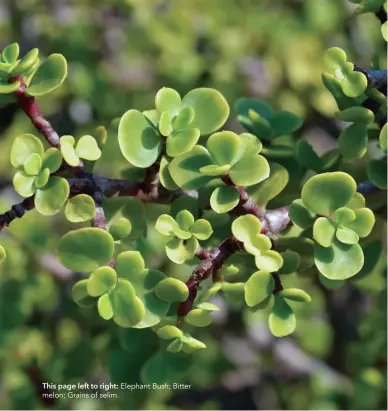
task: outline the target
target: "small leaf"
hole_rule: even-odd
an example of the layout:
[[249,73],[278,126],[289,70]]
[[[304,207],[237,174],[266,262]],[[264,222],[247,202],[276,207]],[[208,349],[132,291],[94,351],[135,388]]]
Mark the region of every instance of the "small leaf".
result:
[[88,292],[87,291],[87,287],[88,279],[83,279],[85,280],[81,280],[73,285],[71,293],[73,301],[80,306],[85,308],[89,308],[93,306],[95,303],[95,299],[89,296]]
[[211,208],[219,214],[228,212],[235,208],[238,204],[240,200],[240,195],[236,188],[232,186],[221,186],[216,188],[213,192],[211,196],[210,201]]
[[74,223],[83,222],[91,220],[96,214],[95,203],[92,197],[88,195],[84,194],[79,194],[69,200],[66,205],[65,210],[65,214],[68,220]]
[[342,89],[345,95],[349,97],[356,97],[361,96],[367,87],[368,84],[366,76],[360,72],[351,72],[345,77],[342,83]]
[[335,114],[337,118],[343,121],[357,123],[363,123],[368,124],[373,123],[375,117],[373,112],[367,108],[355,106],[356,107],[350,107]]
[[143,258],[139,251],[126,251],[119,254],[116,260],[115,268],[119,276],[125,278],[129,280],[136,285],[134,279],[135,277],[139,277],[140,274],[144,272],[145,268],[145,263]]
[[371,232],[375,223],[375,217],[373,213],[370,209],[366,208],[355,209],[355,220],[346,223],[345,226],[356,233],[361,237],[367,237]]
[[43,188],[47,183],[50,177],[50,169],[48,168],[44,168],[38,175],[35,179],[34,184],[37,189]]
[[343,156],[345,160],[355,160],[363,157],[367,150],[368,142],[368,138],[367,125],[364,123],[355,123],[348,127],[340,134],[339,139],[339,145],[340,151]]
[[171,302],[181,302],[186,301],[189,295],[189,291],[185,283],[181,281],[174,278],[166,278],[158,283],[155,289],[156,296],[164,301]]
[[185,106],[187,107],[182,108],[179,113],[176,117],[173,122],[173,126],[174,130],[183,128],[187,128],[193,120],[195,116],[195,112],[193,108],[189,106]]
[[156,222],[155,227],[157,231],[161,234],[165,236],[170,236],[174,234],[173,231],[174,229],[179,228],[177,223],[170,215],[164,214],[160,216]]
[[334,239],[336,228],[335,224],[330,220],[324,217],[319,217],[315,222],[313,228],[313,237],[315,241],[319,244],[324,247],[330,247]]
[[35,49],[30,50],[20,61],[12,71],[12,76],[17,76],[23,74],[27,74],[23,72],[25,72],[31,69],[39,60],[38,55],[39,57],[39,49],[37,48],[33,48]]
[[299,163],[308,169],[313,170],[317,172],[321,171],[323,168],[323,162],[321,158],[317,155],[313,148],[306,140],[300,139],[296,145],[296,157]]
[[169,190],[175,190],[179,188],[175,183],[172,178],[168,167],[169,165],[169,161],[167,157],[168,156],[162,156],[161,160],[160,165],[159,175],[160,181],[163,187]]
[[195,112],[195,116],[190,125],[191,127],[200,129],[201,135],[208,135],[216,131],[224,125],[229,115],[229,106],[223,95],[216,90],[208,88],[197,88],[186,94],[182,101],[182,107],[191,106]]
[[57,255],[59,260],[64,266],[73,271],[89,272],[95,270],[99,267],[108,264],[113,256],[114,246],[113,239],[109,233],[104,230],[97,228],[84,228],[77,230],[68,232],[61,239],[57,249]]
[[224,131],[215,133],[210,136],[207,142],[207,147],[209,152],[216,164],[220,165],[231,164],[236,156],[238,152],[240,144],[240,140],[238,135],[232,132],[228,131]]
[[230,170],[231,166],[230,164],[226,164],[221,166],[219,165],[211,164],[200,168],[200,173],[209,176],[221,176],[228,172]]
[[251,242],[253,238],[259,235],[261,231],[261,224],[259,219],[251,214],[246,215],[242,216],[233,221],[231,229],[234,236],[239,240],[243,242]]
[[26,93],[31,96],[39,96],[44,95],[53,91],[61,86],[67,75],[67,63],[65,58],[60,54],[52,54],[40,65],[38,69],[35,73],[28,88],[26,89]]
[[211,225],[207,220],[203,219],[197,219],[190,229],[190,231],[197,239],[202,240],[206,240],[212,235],[213,231]]
[[170,343],[166,349],[169,352],[175,353],[180,352],[183,347],[183,343],[178,339],[176,339]]
[[353,231],[345,227],[341,227],[337,229],[336,234],[336,238],[341,242],[347,244],[353,244],[358,243],[359,239],[359,236]]
[[35,197],[35,206],[38,212],[44,215],[53,215],[59,212],[61,208],[65,203],[68,198],[70,192],[70,188],[67,180],[61,177],[55,176],[51,176],[47,184],[42,188],[37,190]]
[[181,264],[190,259],[194,257],[196,252],[198,248],[198,241],[195,237],[191,237],[191,238],[185,241],[185,242],[179,238],[175,238],[169,241],[166,245],[166,254],[170,260],[177,264]]
[[[63,156],[64,161],[69,165],[73,167],[77,167],[79,165],[80,161],[79,157],[76,155],[75,151],[74,146],[66,142],[61,142],[61,152]],[[61,139],[62,140],[63,136]]]
[[196,308],[190,311],[185,318],[185,322],[186,322],[197,327],[204,327],[208,326],[211,322],[212,320],[209,311]]
[[128,110],[123,116],[120,121],[118,132],[118,139],[121,151],[125,158],[132,164],[141,168],[146,168],[150,166],[156,161],[160,154],[162,149],[162,140],[156,131],[151,125],[147,118],[140,112],[136,110]]
[[112,306],[108,294],[104,294],[99,298],[98,303],[98,310],[99,314],[103,319],[108,320],[112,318],[114,314]]
[[263,156],[259,155],[251,155],[243,158],[232,167],[230,173],[230,177],[233,182],[237,185],[245,187],[251,186],[260,182],[264,180],[269,177],[270,173],[270,167],[267,160]]
[[169,136],[172,132],[173,131],[172,124],[172,116],[170,112],[166,111],[163,111],[160,117],[159,124],[159,129],[160,133],[164,136]]
[[290,274],[295,272],[298,268],[300,264],[301,260],[301,259],[300,255],[296,252],[289,250],[286,251],[282,253],[281,254],[281,255],[283,259],[283,264],[279,271],[279,274]]
[[36,191],[36,188],[34,184],[35,178],[35,176],[30,176],[27,174],[23,172],[18,172],[14,175],[13,180],[13,185],[16,192],[20,195],[24,197],[29,197],[33,195]]
[[189,231],[192,226],[194,223],[194,218],[190,211],[186,210],[182,210],[177,213],[176,217],[176,221],[181,229],[187,231]]
[[157,335],[161,338],[163,339],[167,339],[180,338],[181,337],[183,333],[181,330],[174,326],[170,325],[167,325],[162,327],[157,331]]
[[334,221],[339,224],[346,224],[356,219],[356,215],[354,211],[352,209],[345,207],[344,207],[337,209],[334,213]]
[[50,173],[54,173],[55,172],[60,168],[62,161],[62,156],[61,152],[57,149],[52,147],[53,148],[50,148],[44,153],[42,161],[42,169],[47,168],[49,169]]
[[1,83],[0,81],[0,94],[9,94],[13,93],[20,88],[20,84],[21,85],[19,81],[15,81],[17,82],[9,83]]
[[155,99],[155,104],[156,108],[161,115],[164,112],[169,112],[173,116],[177,115],[181,107],[181,98],[179,94],[175,89],[163,87],[157,92]]
[[316,175],[307,181],[302,190],[302,200],[305,206],[311,211],[319,215],[325,216],[329,216],[337,209],[346,205],[352,198],[356,190],[356,184],[353,178],[348,174],[341,172],[333,172]]
[[276,296],[274,305],[271,313],[269,317],[269,327],[272,334],[276,337],[282,337],[286,336],[290,334],[295,330],[296,326],[296,320],[295,315],[289,305],[280,296]]
[[97,142],[92,136],[88,135],[83,135],[77,143],[75,150],[76,155],[80,158],[91,161],[97,161],[101,156],[101,152],[98,146]]
[[301,118],[294,114],[288,111],[281,111],[276,113],[275,113],[271,121],[272,131],[272,138],[275,138],[279,136],[292,133],[300,128],[303,122]]
[[280,291],[277,295],[280,297],[291,300],[292,301],[298,302],[305,303],[311,302],[311,297],[304,291],[300,289],[294,288],[288,288]]
[[258,271],[252,275],[244,285],[245,295],[245,301],[249,307],[253,307],[265,300],[269,296],[270,296],[275,286],[275,282],[273,276],[269,272],[265,271]]
[[219,307],[218,307],[214,304],[207,302],[202,302],[196,306],[196,308],[212,312],[215,311],[220,311]]
[[8,63],[14,63],[17,61],[19,54],[19,44],[17,43],[13,43],[4,48],[4,49],[2,53],[2,57],[5,62]]
[[14,141],[11,149],[10,158],[11,164],[16,168],[21,168],[26,162],[29,157],[34,153],[38,154],[39,156],[43,156],[44,149],[40,139],[35,136],[31,134],[24,134],[17,137]]
[[35,176],[38,175],[41,169],[42,165],[42,158],[39,154],[35,153],[34,153],[29,156],[24,165],[24,170],[27,174],[31,176]]
[[340,68],[346,63],[347,59],[346,53],[341,49],[337,47],[334,47],[327,50],[324,55],[324,59],[325,65],[329,68],[333,70]]
[[281,255],[275,251],[271,250],[267,251],[263,251],[260,256],[258,253],[255,257],[255,263],[257,267],[261,270],[263,270],[271,272],[275,272],[279,270],[283,264],[283,260]]
[[128,237],[132,230],[132,226],[131,222],[127,219],[122,217],[123,218],[118,218],[117,220],[113,221],[109,228],[109,232],[115,240],[120,240],[125,238]]
[[364,262],[364,258],[362,250],[359,244],[347,245],[335,240],[331,246],[327,248],[315,244],[315,250],[314,257],[316,266],[321,274],[330,279],[335,280],[344,280],[357,274],[361,269]]
[[182,155],[189,152],[195,145],[197,143],[200,136],[200,132],[198,128],[191,128],[187,129],[181,129],[177,131],[173,131],[167,138],[166,147],[166,152],[168,156],[174,157]]
[[117,276],[116,272],[113,268],[106,266],[99,268],[92,273],[89,278],[87,286],[87,290],[90,296],[96,297],[106,293],[114,289],[116,285],[117,280]]

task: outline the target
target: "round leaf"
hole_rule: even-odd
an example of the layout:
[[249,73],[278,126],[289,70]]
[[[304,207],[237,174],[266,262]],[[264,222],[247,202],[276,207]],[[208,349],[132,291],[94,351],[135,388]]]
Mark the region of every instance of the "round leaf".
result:
[[181,330],[174,326],[170,325],[168,325],[161,327],[157,332],[157,334],[160,338],[165,339],[167,339],[180,338],[182,335],[183,334]]
[[38,58],[39,54],[39,49],[37,48],[33,48],[35,49],[30,50],[20,61],[12,71],[12,76],[17,76],[22,74],[26,71],[32,68],[39,60]]
[[34,184],[35,178],[35,176],[30,176],[23,172],[17,172],[14,176],[13,181],[13,185],[16,192],[20,195],[24,197],[28,197],[32,196],[35,192],[36,188]]
[[281,290],[278,294],[278,296],[292,301],[304,303],[307,303],[311,301],[311,297],[304,291],[300,289],[294,288],[288,288]]
[[53,148],[50,148],[44,153],[42,161],[42,169],[48,168],[51,174],[55,172],[59,169],[62,162],[62,156],[61,152],[57,149],[52,147]]
[[176,214],[176,221],[181,229],[187,231],[189,231],[192,226],[194,222],[194,218],[190,211],[186,210],[182,210]]
[[114,220],[112,224],[110,225],[109,230],[110,234],[112,235],[115,240],[120,240],[125,238],[131,233],[132,229],[132,225],[130,221],[128,219],[124,218],[119,218],[115,220]]
[[88,292],[87,291],[87,287],[88,279],[83,279],[85,280],[81,280],[73,285],[71,293],[73,301],[80,306],[85,308],[89,308],[93,306],[95,303],[95,299],[89,296]]
[[348,122],[358,123],[361,122],[367,124],[369,124],[373,122],[375,118],[374,113],[370,110],[366,108],[357,106],[355,107],[351,107],[336,113],[336,117],[341,120]]
[[67,180],[61,177],[55,176],[51,176],[47,184],[42,188],[37,190],[35,197],[35,206],[38,212],[44,215],[53,215],[57,213],[65,203],[68,198],[70,192],[70,188]]
[[88,135],[83,135],[77,143],[75,151],[76,155],[80,158],[91,161],[97,161],[101,156],[101,152],[98,146],[97,142],[92,136]]
[[155,104],[156,108],[161,115],[164,112],[169,112],[173,116],[177,115],[181,107],[181,98],[179,94],[175,89],[163,87],[157,92],[155,99]]
[[327,278],[334,280],[344,280],[357,274],[362,268],[364,261],[364,256],[361,248],[359,244],[347,245],[335,240],[330,248],[326,248],[316,244],[314,253],[315,263],[320,273]]
[[172,178],[168,167],[169,165],[169,161],[167,157],[166,156],[162,156],[161,160],[160,165],[159,175],[160,181],[163,187],[169,190],[175,190],[179,188],[175,183]]
[[191,106],[195,112],[195,116],[190,126],[196,128],[200,129],[201,135],[208,135],[216,131],[224,125],[229,115],[229,106],[223,95],[216,90],[208,88],[197,88],[186,94],[182,101],[182,107]]
[[112,318],[114,313],[113,314],[113,309],[108,294],[104,294],[99,298],[98,303],[98,310],[99,314],[103,319],[108,320]]
[[58,88],[62,84],[65,79],[67,75],[67,63],[65,58],[60,54],[52,54],[40,65],[38,69],[33,76],[30,84],[26,91],[28,95],[35,96],[39,96],[44,95],[53,91]]
[[233,221],[231,229],[234,236],[239,240],[243,242],[250,242],[252,238],[260,234],[261,230],[261,224],[259,219],[251,214],[246,215],[242,216]]
[[171,302],[182,302],[186,301],[189,295],[189,291],[185,283],[177,279],[173,278],[166,278],[158,283],[155,289],[155,293],[157,297],[164,301]]
[[348,127],[340,134],[339,139],[339,145],[340,151],[343,156],[345,160],[355,160],[363,157],[367,150],[368,142],[368,138],[367,125],[364,123],[357,123]]
[[271,121],[272,131],[272,138],[275,138],[279,136],[291,133],[295,131],[300,128],[303,122],[301,118],[294,114],[288,111],[280,111],[274,115]]
[[255,263],[257,267],[261,270],[263,270],[271,272],[275,272],[279,270],[283,264],[283,260],[281,255],[275,251],[271,250],[267,251],[263,251],[260,256],[258,253],[255,257]]
[[286,336],[290,334],[295,330],[296,326],[296,320],[295,315],[289,305],[285,302],[283,298],[276,296],[274,305],[271,313],[269,317],[269,328],[272,334],[276,337],[282,337]]
[[240,200],[240,195],[238,191],[235,187],[231,186],[221,186],[216,188],[213,192],[211,196],[210,201],[211,208],[219,214],[228,212],[235,208],[238,204]]
[[65,209],[65,214],[68,220],[74,223],[83,222],[91,220],[96,214],[95,203],[92,197],[88,195],[84,194],[80,194],[68,200]]
[[352,198],[356,190],[356,184],[353,178],[348,174],[341,172],[334,172],[332,173],[325,173],[317,175],[307,181],[302,190],[302,200],[305,206],[311,211],[319,215],[325,216],[329,216],[337,209],[346,205]]
[[358,236],[363,237],[367,237],[371,232],[375,223],[375,217],[373,213],[370,209],[366,208],[361,208],[356,210],[355,211],[355,220],[345,223],[346,227],[358,234]]
[[324,55],[324,59],[325,65],[329,68],[333,70],[340,68],[346,63],[347,59],[346,53],[341,49],[337,47],[334,47],[327,50]]
[[[69,165],[73,167],[77,167],[79,165],[80,161],[79,157],[76,155],[75,151],[74,146],[67,142],[63,142],[63,144],[61,140],[61,152],[63,156],[64,161]],[[63,136],[61,139],[62,140]]]
[[258,271],[252,275],[244,285],[245,297],[246,302],[249,307],[253,307],[265,300],[269,296],[270,296],[275,286],[275,282],[273,276],[269,272],[265,271]]
[[11,163],[14,167],[19,168],[23,166],[31,155],[35,153],[41,157],[44,151],[43,146],[39,138],[31,134],[24,134],[15,138],[13,143],[10,154],[10,159]]
[[150,166],[156,161],[160,154],[162,149],[162,140],[156,131],[151,125],[147,118],[140,112],[136,110],[128,110],[123,116],[120,121],[118,132],[118,139],[121,151],[125,158],[134,165],[141,168],[146,168]]
[[56,252],[59,260],[64,266],[73,271],[89,272],[95,270],[101,266],[107,265],[110,261],[113,255],[114,245],[113,239],[109,233],[99,228],[83,228],[81,229],[69,232],[62,237]]
[[356,97],[361,96],[367,87],[368,84],[366,76],[360,72],[352,72],[347,74],[342,83],[342,89],[345,95],[349,97]]
[[335,234],[336,230],[336,225],[330,220],[324,217],[319,217],[315,222],[313,228],[313,237],[315,241],[319,244],[324,247],[330,247],[334,239]]
[[47,183],[50,177],[50,169],[48,168],[44,168],[38,175],[35,179],[34,184],[36,188],[40,188],[44,187]]
[[353,231],[345,227],[340,227],[336,232],[336,238],[341,242],[347,244],[354,244],[358,242],[359,240],[359,236]]
[[172,125],[172,118],[171,114],[167,111],[166,111],[161,114],[159,122],[159,129],[160,133],[164,136],[167,136],[171,134],[173,130]]
[[211,225],[207,220],[203,219],[200,219],[195,221],[195,222],[190,229],[190,232],[199,240],[206,240],[210,237],[213,232]]
[[236,156],[238,152],[240,144],[240,140],[238,135],[232,132],[228,131],[221,131],[210,136],[207,142],[207,146],[208,150],[216,164],[220,165],[231,164]]
[[190,128],[188,129],[181,129],[177,131],[173,131],[167,138],[166,147],[166,152],[168,156],[175,157],[187,153],[194,147],[200,137],[200,133],[199,129],[195,128]]
[[299,163],[308,169],[315,170],[313,171],[319,172],[323,167],[323,163],[320,157],[316,153],[312,146],[305,140],[302,139],[297,141],[296,148],[296,157]]
[[356,219],[356,215],[354,211],[351,209],[346,207],[342,207],[342,208],[337,209],[334,214],[334,221],[339,224],[346,224]]
[[8,63],[14,63],[17,61],[19,54],[19,44],[17,43],[13,43],[4,48],[4,49],[1,55],[2,55],[3,60]]
[[173,229],[179,228],[178,224],[170,215],[164,214],[160,216],[156,222],[155,227],[157,231],[161,234],[165,236],[169,236],[174,235]]
[[129,279],[131,282],[135,283],[135,278],[139,276],[145,269],[145,265],[144,260],[140,252],[136,251],[126,251],[119,254],[117,258],[115,267],[117,272],[119,276]]
[[105,293],[114,289],[116,285],[117,279],[117,275],[115,270],[111,267],[105,266],[106,267],[101,267],[94,271],[89,278],[87,286],[87,290],[89,295],[95,297],[99,296]]
[[185,322],[198,327],[204,327],[208,326],[211,322],[211,317],[210,313],[206,310],[198,309],[194,309],[189,312],[185,318]]
[[293,251],[289,250],[286,251],[282,253],[281,254],[281,255],[283,259],[283,264],[279,271],[279,274],[290,274],[295,272],[298,268],[300,264],[301,260],[301,258],[299,254]]
[[176,129],[187,128],[195,117],[195,112],[193,108],[189,106],[185,106],[187,107],[182,108],[177,116],[173,122],[173,127],[176,131]]
[[251,186],[260,182],[264,180],[269,177],[270,173],[270,167],[267,160],[263,156],[259,155],[253,155],[245,157],[231,168],[230,175],[231,180],[237,185],[245,187]]

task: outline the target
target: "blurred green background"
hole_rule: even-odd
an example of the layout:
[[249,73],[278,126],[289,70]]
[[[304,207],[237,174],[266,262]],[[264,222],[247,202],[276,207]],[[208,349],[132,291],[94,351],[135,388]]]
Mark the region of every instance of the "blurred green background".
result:
[[[222,300],[217,301],[221,309],[212,326],[198,331],[200,338],[209,347],[194,356],[188,372],[176,381],[191,384],[191,390],[121,392],[119,399],[71,399],[42,402],[38,389],[41,382],[66,383],[139,382],[142,366],[155,350],[157,339],[151,330],[125,330],[104,321],[94,312],[82,311],[70,298],[71,286],[81,275],[69,272],[56,262],[54,250],[61,235],[74,227],[61,216],[45,218],[32,211],[1,234],[1,241],[7,249],[9,259],[0,268],[0,408],[5,409],[379,409],[386,409],[386,280],[385,245],[380,240],[387,227],[381,218],[367,246],[372,256],[355,280],[336,290],[326,290],[310,274],[297,279],[290,275],[290,284],[297,282],[312,295],[313,302],[299,315],[297,329],[293,336],[276,340],[269,332],[264,314],[233,306]],[[335,146],[341,125],[332,118],[337,108],[331,94],[322,86],[323,53],[326,48],[336,46],[343,48],[351,60],[362,67],[385,66],[386,44],[381,36],[379,21],[372,13],[354,16],[355,5],[343,0],[1,0],[0,5],[0,49],[12,42],[19,42],[22,54],[37,46],[43,55],[62,53],[69,62],[69,76],[63,87],[38,101],[42,110],[60,134],[92,134],[96,126],[106,125],[132,107],[141,110],[153,108],[155,94],[161,86],[173,87],[183,95],[194,87],[214,87],[223,93],[232,107],[237,97],[250,96],[264,99],[276,108],[290,110],[303,117],[305,124],[299,134],[313,143],[319,154]],[[0,213],[19,199],[13,192],[9,153],[12,141],[18,134],[34,131],[27,118],[14,106],[0,107]],[[148,266],[159,266],[174,276],[186,280],[194,267],[175,265],[166,261],[161,240],[151,227],[146,238],[134,245],[144,254]],[[150,227],[165,207],[146,205],[147,222]],[[233,112],[225,128],[241,131]]]

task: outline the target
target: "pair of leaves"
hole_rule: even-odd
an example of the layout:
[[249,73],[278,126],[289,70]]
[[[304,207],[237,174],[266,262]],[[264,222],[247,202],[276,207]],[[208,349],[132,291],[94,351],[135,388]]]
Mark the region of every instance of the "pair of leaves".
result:
[[80,158],[87,160],[94,161],[98,160],[101,156],[101,152],[98,146],[97,142],[93,137],[89,135],[85,135],[80,138],[75,145],[75,140],[73,136],[67,135],[60,138],[61,151],[64,159],[66,163],[73,167],[78,166],[80,162]]
[[275,112],[267,103],[261,100],[252,98],[241,98],[236,101],[235,107],[240,123],[250,132],[254,134],[258,137],[267,140],[272,140],[282,135],[290,134],[298,129],[302,124],[302,120],[294,114],[288,111]]
[[211,225],[206,219],[200,219],[195,221],[193,215],[187,210],[181,210],[177,215],[175,219],[169,215],[164,214],[159,217],[156,223],[155,227],[158,232],[163,235],[169,237],[169,240],[166,245],[166,254],[172,261],[178,264],[181,264],[194,257],[199,245],[198,240],[207,240],[213,232]]
[[158,330],[157,334],[160,338],[168,340],[172,339],[173,340],[167,347],[167,351],[174,353],[182,351],[186,353],[190,353],[199,349],[207,348],[205,344],[198,340],[193,338],[188,332],[184,332],[176,327],[171,325],[165,325]]
[[337,78],[341,83],[342,90],[347,97],[357,97],[363,94],[367,87],[367,79],[365,75],[359,72],[353,71],[354,65],[347,61],[346,53],[341,49],[337,47],[334,47],[327,50],[324,55],[325,66],[334,71]]
[[271,250],[272,245],[270,239],[265,234],[260,234],[261,230],[261,224],[259,219],[251,214],[247,214],[236,219],[232,224],[232,233],[239,241],[243,242],[245,250],[249,253],[255,256],[255,263],[258,269],[270,272],[274,272],[279,270],[283,264],[283,260],[280,254],[275,251]]
[[[185,153],[191,150],[198,140],[200,134],[207,135],[215,131],[224,124],[229,114],[229,107],[224,97],[215,89],[201,88],[192,90],[181,100],[179,95],[175,90],[163,88],[158,92],[156,100],[157,114],[169,113],[159,120],[156,115],[157,122],[163,121],[161,129],[165,134],[169,134],[167,138],[167,154],[172,156]],[[118,133],[118,139],[121,151],[126,159],[132,164],[141,168],[146,168],[152,165],[158,159],[163,147],[163,139],[153,122],[149,119],[150,113],[144,114],[136,110],[128,110],[121,118]],[[177,116],[175,120],[178,121],[177,133],[168,133],[169,123],[175,124],[172,116]],[[185,129],[179,129],[179,124],[190,127]],[[192,110],[185,108],[190,107],[195,113],[193,118]],[[180,110],[184,111],[180,118]]]

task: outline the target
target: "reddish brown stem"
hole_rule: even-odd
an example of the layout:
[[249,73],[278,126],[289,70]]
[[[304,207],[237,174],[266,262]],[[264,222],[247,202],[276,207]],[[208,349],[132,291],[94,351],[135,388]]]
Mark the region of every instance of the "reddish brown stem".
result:
[[34,196],[33,196],[23,200],[21,203],[13,205],[11,209],[7,212],[3,214],[0,215],[0,231],[6,226],[8,226],[14,219],[23,217],[23,216],[27,210],[28,211],[34,208]]

